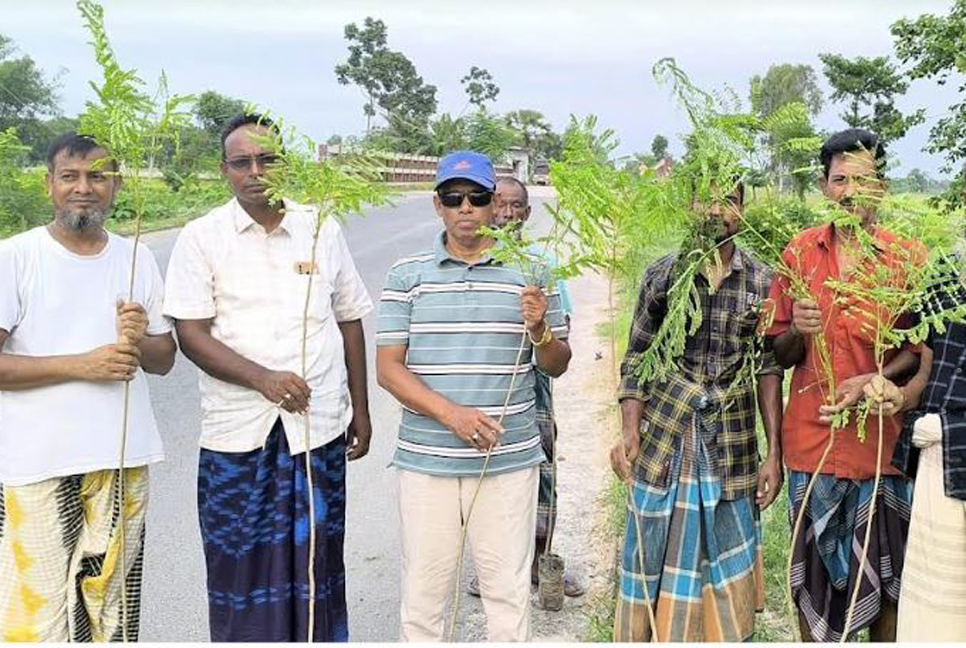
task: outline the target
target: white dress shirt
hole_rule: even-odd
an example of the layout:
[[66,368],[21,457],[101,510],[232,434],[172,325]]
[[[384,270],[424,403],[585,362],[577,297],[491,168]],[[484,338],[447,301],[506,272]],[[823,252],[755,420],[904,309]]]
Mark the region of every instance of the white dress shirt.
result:
[[[164,315],[177,319],[212,319],[211,335],[242,356],[269,369],[302,375],[302,325],[310,270],[314,271],[308,321],[306,381],[312,391],[310,407],[311,447],[316,449],[344,433],[352,417],[342,336],[337,323],[361,319],[373,306],[352,259],[338,223],[328,218],[322,225],[312,268],[312,243],[317,221],[316,208],[285,201],[285,214],[280,224],[270,233],[252,219],[235,199],[184,226],[172,251],[165,281]],[[201,448],[224,452],[248,452],[263,446],[276,420],[281,417],[291,453],[304,453],[304,416],[286,411],[254,390],[217,379],[199,371],[202,412]]]

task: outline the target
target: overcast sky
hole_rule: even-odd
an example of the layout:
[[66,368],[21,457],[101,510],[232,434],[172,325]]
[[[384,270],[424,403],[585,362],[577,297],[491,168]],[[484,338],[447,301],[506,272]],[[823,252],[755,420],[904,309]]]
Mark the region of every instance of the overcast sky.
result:
[[[247,0],[105,0],[108,30],[123,67],[135,67],[152,85],[163,67],[173,92],[196,93],[209,89],[271,107],[317,141],[334,134],[360,133],[365,127],[360,90],[338,84],[332,68],[347,57],[343,26],[371,15],[387,22],[390,47],[408,55],[426,81],[438,86],[439,111],[460,114],[467,106],[460,79],[473,65],[488,69],[502,90],[494,108],[500,112],[524,108],[541,110],[559,131],[573,115],[597,114],[602,125],[616,129],[623,153],[647,150],[655,133],[665,134],[679,153],[686,121],[651,77],[650,68],[661,57],[673,56],[696,83],[709,90],[728,84],[747,100],[749,78],[776,63],[812,64],[828,94],[817,53],[875,56],[893,53],[889,25],[897,19],[927,13],[947,14],[953,0],[862,0],[840,1],[743,0],[531,1],[464,3],[423,1],[391,2],[276,0],[270,3]],[[0,0],[0,30],[51,74],[64,67],[61,94],[66,115],[75,115],[91,95],[88,83],[97,73],[79,16],[70,0]],[[892,147],[901,175],[918,166],[936,176],[942,160],[921,152],[930,126],[955,101],[955,90],[923,81],[914,83],[899,108],[926,107],[929,119]],[[818,119],[820,128],[840,128],[842,105],[828,105]]]

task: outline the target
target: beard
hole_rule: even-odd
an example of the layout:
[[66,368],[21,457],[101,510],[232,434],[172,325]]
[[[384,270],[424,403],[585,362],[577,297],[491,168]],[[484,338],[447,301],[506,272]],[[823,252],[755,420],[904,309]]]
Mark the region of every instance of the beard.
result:
[[102,227],[107,218],[109,210],[104,208],[76,209],[67,208],[56,212],[55,213],[56,220],[63,226],[69,230],[79,232],[92,228],[98,228]]

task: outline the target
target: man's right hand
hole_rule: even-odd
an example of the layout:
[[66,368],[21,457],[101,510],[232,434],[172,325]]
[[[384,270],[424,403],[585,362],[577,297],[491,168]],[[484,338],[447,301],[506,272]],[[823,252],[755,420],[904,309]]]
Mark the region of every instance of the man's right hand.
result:
[[457,436],[469,445],[482,452],[499,443],[503,430],[498,422],[478,409],[454,405],[441,422]]
[[312,391],[301,377],[291,372],[285,371],[272,371],[268,370],[260,377],[255,387],[266,399],[290,412],[303,414],[307,412]]
[[624,431],[623,440],[615,444],[612,448],[610,454],[610,460],[612,469],[619,479],[630,486],[632,479],[632,468],[637,458],[639,451],[640,439],[638,429]]
[[77,357],[78,369],[78,377],[83,380],[99,382],[128,381],[133,379],[139,366],[140,360],[140,351],[137,346],[132,345],[123,338],[116,344],[104,345]]
[[821,332],[822,328],[821,315],[821,311],[818,304],[814,301],[809,299],[802,299],[794,302],[793,307],[793,326],[800,334],[816,334]]

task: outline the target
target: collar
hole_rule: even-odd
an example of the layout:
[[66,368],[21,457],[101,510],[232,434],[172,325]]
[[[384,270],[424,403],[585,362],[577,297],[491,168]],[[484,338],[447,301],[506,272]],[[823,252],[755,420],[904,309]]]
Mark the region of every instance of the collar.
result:
[[[875,225],[872,230],[873,243],[880,252],[888,251],[890,244],[895,239],[888,231]],[[817,243],[830,251],[835,235],[835,223],[831,223],[823,227],[816,239]]]
[[[745,253],[741,248],[736,245],[729,266],[728,271],[725,275],[726,278],[736,271],[743,271],[745,268]],[[705,274],[706,267],[701,267],[698,272],[707,279]]]
[[[230,204],[232,212],[232,220],[236,233],[240,234],[257,224],[248,213],[240,204],[236,198],[233,198]],[[274,231],[281,230],[291,235],[290,223],[286,213],[296,205],[287,199],[283,199],[283,206],[286,212],[283,216],[279,224]]]
[[[441,266],[447,261],[465,265],[469,265],[466,261],[457,258],[450,254],[445,245],[446,241],[446,231],[444,230],[436,235],[433,248],[434,260],[437,266]],[[493,248],[489,248],[481,256],[480,260],[472,265],[483,265],[495,262],[490,252]],[[501,245],[498,240],[494,247]]]
[[745,254],[743,250],[736,245],[732,256],[730,269],[733,271],[745,269]]

